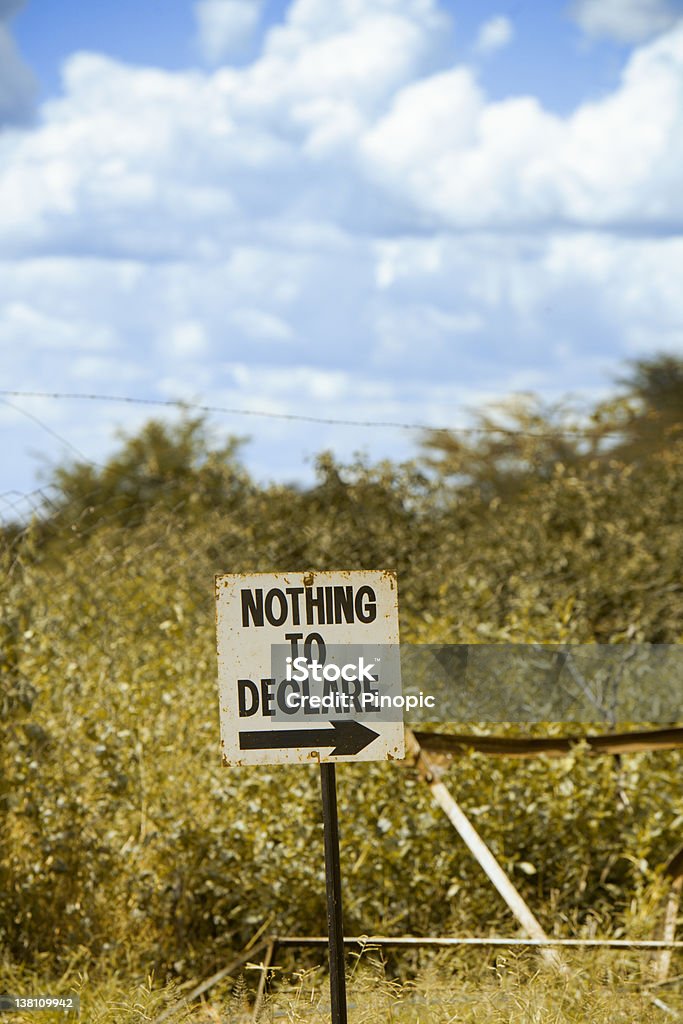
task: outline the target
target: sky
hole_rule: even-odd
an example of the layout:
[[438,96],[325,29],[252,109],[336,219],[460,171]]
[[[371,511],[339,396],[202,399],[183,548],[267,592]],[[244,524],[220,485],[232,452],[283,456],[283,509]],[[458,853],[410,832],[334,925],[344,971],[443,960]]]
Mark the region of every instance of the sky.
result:
[[[0,0],[0,493],[5,504],[43,484],[56,463],[80,457],[100,462],[114,449],[117,429],[135,431],[156,410],[155,406],[6,394],[11,391],[109,395],[332,420],[459,427],[471,421],[469,411],[512,392],[534,390],[550,401],[570,392],[589,402],[606,393],[628,360],[683,348],[683,0],[516,0],[103,0]],[[373,458],[415,456],[420,432],[384,426],[354,426],[218,412],[210,415],[217,434],[249,436],[243,458],[259,479],[310,481],[314,454],[329,448],[345,461],[361,450]]]

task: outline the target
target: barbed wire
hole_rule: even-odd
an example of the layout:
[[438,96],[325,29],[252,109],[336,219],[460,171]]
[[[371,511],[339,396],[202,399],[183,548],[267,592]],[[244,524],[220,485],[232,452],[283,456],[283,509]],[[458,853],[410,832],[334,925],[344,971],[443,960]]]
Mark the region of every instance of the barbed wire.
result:
[[27,391],[0,388],[0,396],[49,399],[54,400],[107,402],[182,409],[210,413],[214,413],[336,426],[393,429],[431,433],[447,433],[469,435],[484,435],[497,434],[505,436],[552,440],[561,437],[587,438],[620,437],[622,432],[618,429],[604,429],[598,426],[591,428],[559,428],[552,431],[533,431],[501,426],[444,426],[385,420],[364,420],[349,418],[323,417],[297,413],[276,412],[271,410],[257,410],[192,402],[176,399],[157,399],[90,393]]

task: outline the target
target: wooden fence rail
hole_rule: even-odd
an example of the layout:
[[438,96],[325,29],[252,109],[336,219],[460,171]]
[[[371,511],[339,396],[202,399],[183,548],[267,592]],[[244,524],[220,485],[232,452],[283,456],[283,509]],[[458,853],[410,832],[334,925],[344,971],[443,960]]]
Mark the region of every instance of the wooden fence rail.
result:
[[526,758],[544,755],[554,757],[565,756],[578,746],[585,743],[590,754],[622,754],[683,748],[683,727],[670,727],[658,730],[617,733],[602,735],[575,735],[564,737],[522,737],[494,736],[417,731],[412,732],[421,748],[432,753],[459,756],[473,751],[487,755]]

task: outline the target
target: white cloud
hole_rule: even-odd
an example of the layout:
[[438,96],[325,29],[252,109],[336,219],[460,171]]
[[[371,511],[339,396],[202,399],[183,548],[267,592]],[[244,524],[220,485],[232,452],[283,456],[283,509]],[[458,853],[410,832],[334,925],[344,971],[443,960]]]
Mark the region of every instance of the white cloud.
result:
[[502,15],[497,15],[483,23],[478,33],[475,45],[475,50],[484,55],[492,53],[505,47],[512,41],[514,34],[514,27],[510,19]]
[[[340,4],[334,19],[340,23],[333,31],[325,31],[315,19],[302,17],[302,2],[294,4],[286,26],[273,28],[266,37],[263,55],[239,81],[235,80],[237,101],[245,112],[267,117],[268,113],[284,115],[286,125],[294,104],[324,99],[354,107],[367,117],[380,108],[396,89],[419,73],[438,37],[440,21],[435,18],[416,19],[399,10],[399,5],[382,4],[371,0],[354,16],[349,16],[350,3]],[[330,5],[322,4],[329,16]]]
[[326,0],[294,0],[289,7],[287,19],[288,25],[296,30],[305,32],[308,39],[326,37],[351,28],[365,17],[390,16],[404,18],[423,25],[426,30],[431,31],[442,27],[449,21],[446,15],[435,0],[336,0],[335,4]]
[[117,385],[129,385],[137,382],[144,378],[144,370],[135,362],[124,362],[119,359],[94,356],[81,356],[74,360],[69,370],[75,380],[86,384],[104,385],[110,387]]
[[204,357],[208,351],[208,341],[204,325],[196,320],[183,320],[171,326],[167,336],[161,339],[160,347],[169,352],[180,361]]
[[580,106],[566,119],[546,112],[535,98],[516,98],[488,104],[469,70],[459,69],[406,86],[396,94],[390,111],[371,126],[360,144],[367,174],[437,222],[461,227],[548,226],[564,224],[611,227],[620,230],[665,228],[683,220],[683,192],[678,185],[683,164],[683,25],[634,52],[625,69],[619,87],[603,99]]
[[261,20],[263,4],[262,0],[197,0],[194,6],[194,11],[197,22],[199,47],[204,59],[211,64],[219,64],[222,60],[241,55],[251,41]]
[[233,363],[225,367],[233,381],[239,388],[253,396],[251,403],[255,409],[259,409],[259,400],[256,395],[267,395],[268,399],[279,398],[279,411],[286,412],[291,408],[288,403],[292,395],[296,395],[299,402],[310,402],[347,401],[352,397],[354,386],[354,378],[352,374],[339,371],[329,371],[316,369],[309,366],[288,366],[285,374],[281,370],[260,366],[253,366],[243,363]]
[[174,73],[128,67],[93,54],[77,54],[65,65],[65,96],[44,106],[42,123],[33,131],[0,142],[0,244],[6,254],[68,251],[105,257],[218,260],[228,247],[249,237],[268,247],[278,237],[302,239],[311,224],[319,235],[337,228],[340,236],[432,227],[497,230],[516,226],[536,229],[567,224],[631,231],[663,227],[683,217],[679,170],[683,162],[683,28],[675,29],[633,53],[618,87],[599,101],[584,104],[564,118],[550,113],[532,96],[490,103],[470,69],[463,67],[420,75],[420,64],[435,48],[436,8],[425,0],[345,0],[334,6],[322,0],[296,0],[285,26],[270,30],[260,57],[244,69],[222,69],[214,74]]
[[33,303],[22,301],[10,301],[0,307],[0,345],[9,351],[25,349],[45,352],[51,350],[68,358],[72,352],[87,351],[105,351],[114,347],[114,333],[104,325],[94,325],[86,320],[67,316],[61,316],[37,308]]
[[362,141],[362,150],[371,170],[376,167],[396,184],[410,180],[410,187],[418,192],[438,170],[440,160],[452,150],[463,149],[476,144],[478,126],[484,99],[469,70],[462,68],[434,75],[406,86],[397,93],[389,111],[368,130]]
[[375,323],[376,340],[375,363],[384,367],[398,363],[408,364],[415,356],[415,339],[419,337],[419,350],[420,360],[427,364],[443,360],[444,352],[449,352],[450,356],[457,352],[470,349],[473,340],[479,340],[486,325],[486,321],[479,311],[463,311],[444,308],[443,298],[438,306],[422,301],[408,301],[399,299],[392,304],[384,303],[379,307]]
[[251,338],[269,341],[288,341],[292,336],[291,328],[279,317],[256,309],[242,308],[233,311],[230,315],[230,320],[239,331]]
[[590,36],[611,38],[621,43],[638,43],[672,27],[683,15],[683,7],[679,0],[575,0],[570,13],[584,32]]

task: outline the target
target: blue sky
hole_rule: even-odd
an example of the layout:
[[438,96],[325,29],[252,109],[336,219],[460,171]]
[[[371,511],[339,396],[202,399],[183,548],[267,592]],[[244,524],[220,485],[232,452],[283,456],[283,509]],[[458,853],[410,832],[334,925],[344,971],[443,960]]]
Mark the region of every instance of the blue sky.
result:
[[[469,408],[516,390],[534,389],[552,399],[570,391],[589,397],[602,394],[625,360],[662,350],[683,352],[683,303],[679,272],[683,253],[683,5],[677,0],[577,0],[573,3],[407,0],[142,0],[84,4],[79,0],[0,0],[0,377],[3,389],[118,394],[163,400],[180,398],[235,408],[342,418],[462,425]],[[116,427],[135,428],[149,412],[135,407],[6,396],[0,407],[1,490],[30,490],[42,463],[79,452],[97,461],[111,450]],[[307,480],[311,454],[328,446],[345,458],[361,447],[375,457],[414,454],[410,433],[216,415],[216,428],[253,437],[244,455],[258,476]]]

